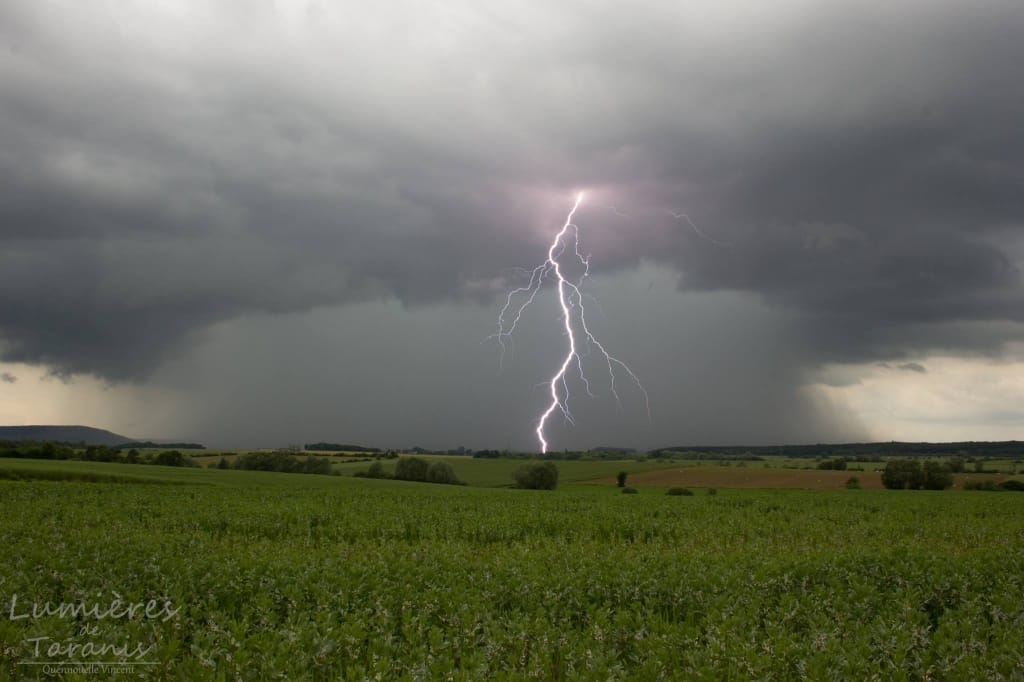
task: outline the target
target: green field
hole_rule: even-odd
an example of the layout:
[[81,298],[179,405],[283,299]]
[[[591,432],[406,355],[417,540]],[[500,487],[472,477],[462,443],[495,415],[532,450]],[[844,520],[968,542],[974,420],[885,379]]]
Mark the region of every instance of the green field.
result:
[[[324,476],[110,464],[8,460],[0,468],[28,480],[0,480],[0,542],[6,550],[0,566],[0,678],[45,677],[46,646],[60,643],[57,659],[114,660],[116,655],[82,656],[85,644],[146,648],[133,673],[141,679],[199,680],[336,679],[644,679],[1022,679],[1024,667],[1024,495],[1016,493],[896,491],[721,490],[714,496],[668,497],[655,487],[624,496],[614,487],[563,483],[612,476],[623,463],[563,462],[560,488],[552,492],[449,486]],[[109,606],[114,598],[133,603],[155,600],[171,618],[30,617],[33,604]],[[466,458],[451,458],[461,477],[502,486],[517,461],[484,461],[463,470]],[[60,679],[105,679],[103,674],[61,673]],[[75,480],[36,480],[64,472]]]

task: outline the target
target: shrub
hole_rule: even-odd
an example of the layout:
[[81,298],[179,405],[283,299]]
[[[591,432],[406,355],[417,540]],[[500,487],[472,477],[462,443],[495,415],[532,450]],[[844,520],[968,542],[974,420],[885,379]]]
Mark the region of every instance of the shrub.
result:
[[295,473],[300,473],[319,474],[326,475],[332,473],[332,467],[330,462],[327,458],[310,455],[303,460],[296,458],[296,466],[291,470]]
[[158,465],[171,466],[175,466],[179,467],[187,465],[186,458],[180,451],[174,450],[167,451],[164,451],[158,454],[154,463]]
[[427,474],[429,467],[428,462],[418,457],[403,457],[398,459],[395,468],[394,478],[399,480],[418,481],[423,482],[427,480]]
[[919,462],[909,459],[895,459],[888,461],[882,473],[881,479],[884,487],[891,489],[920,489],[924,482],[924,475]]
[[845,484],[845,489],[861,489],[861,485],[858,477],[854,476],[850,476],[847,480]]
[[667,490],[665,494],[672,496],[692,496],[695,494],[690,489],[682,487],[672,487]]
[[713,496],[717,495],[717,489],[715,488],[708,488],[707,490],[707,494]]
[[553,490],[557,487],[558,471],[554,463],[550,462],[521,465],[513,474],[517,487],[526,489]]
[[624,471],[620,471],[617,475],[616,480],[617,478],[617,484],[620,488],[624,487],[629,472]]
[[636,488],[630,487],[623,487],[621,491],[624,494],[638,494],[638,490]]
[[1024,492],[1024,481],[1013,479],[1004,481],[999,485],[1003,490],[1012,491],[1019,491]]
[[952,475],[946,466],[940,463],[932,461],[924,462],[922,473],[923,473],[923,488],[930,490],[943,490],[952,486]]
[[332,469],[330,461],[325,458],[310,456],[301,459],[286,451],[277,451],[273,452],[252,452],[237,456],[231,466],[235,469],[267,471],[291,473],[330,474]]
[[448,484],[456,484],[459,482],[450,463],[443,461],[435,461],[429,464],[426,474],[426,480],[431,483]]

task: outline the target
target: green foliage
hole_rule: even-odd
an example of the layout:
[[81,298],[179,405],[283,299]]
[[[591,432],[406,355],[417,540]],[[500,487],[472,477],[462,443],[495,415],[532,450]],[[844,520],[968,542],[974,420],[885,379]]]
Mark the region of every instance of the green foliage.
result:
[[1014,479],[1010,479],[1002,482],[1000,486],[1003,490],[1012,491],[1024,492],[1024,481]]
[[619,471],[616,477],[617,482],[617,486],[621,488],[624,487],[627,479],[628,473],[627,471]]
[[331,473],[331,464],[327,459],[314,456],[298,457],[291,453],[284,451],[275,451],[271,452],[252,452],[237,456],[232,464],[233,469],[264,471],[284,473],[298,473],[327,475]]
[[[70,481],[0,481],[0,543],[15,548],[0,564],[0,605],[59,602],[164,599],[183,610],[169,621],[0,618],[0,679],[25,679],[22,662],[35,660],[24,640],[35,636],[154,644],[146,678],[182,680],[677,679],[941,680],[1018,679],[1024,672],[1019,633],[1024,614],[1019,588],[1024,569],[1024,545],[1006,540],[1024,535],[1024,495],[898,495],[869,490],[857,495],[796,491],[726,491],[702,504],[682,505],[658,495],[637,495],[625,500],[601,487],[572,487],[554,495],[382,482],[372,486],[351,479],[71,462],[68,468],[103,472],[138,471],[192,484],[152,486]],[[53,462],[9,463],[52,469]],[[100,630],[83,637],[83,626]]]
[[850,476],[847,480],[845,484],[845,489],[861,489],[861,486],[859,478],[855,476]]
[[924,481],[923,471],[918,461],[910,459],[893,459],[888,461],[882,473],[881,478],[883,486],[889,489],[920,489]]
[[[547,496],[449,486],[369,485],[351,479],[75,462],[6,462],[6,466],[105,472],[132,471],[190,484],[155,486],[72,480],[0,481],[0,543],[15,548],[0,564],[0,605],[6,614],[11,603],[86,601],[166,599],[182,612],[169,621],[0,618],[0,679],[23,679],[23,662],[35,660],[24,641],[35,636],[154,644],[145,675],[153,679],[505,679],[907,679],[1017,679],[1024,673],[1019,634],[1024,612],[1019,590],[1024,568],[1024,545],[1006,540],[1024,535],[1024,495],[898,495],[868,490],[856,495],[795,491],[725,491],[703,504],[681,505],[660,495],[608,496],[606,488],[578,486]],[[100,630],[84,637],[83,626]]]
[[635,488],[627,486],[621,489],[621,493],[626,494],[638,494],[639,491]]
[[541,490],[553,490],[557,487],[558,479],[558,468],[552,461],[522,465],[516,470],[513,477],[518,488]]
[[191,460],[176,449],[159,452],[154,461],[155,464],[163,466],[187,466],[191,464]]
[[683,487],[670,487],[666,492],[667,495],[672,496],[692,496],[694,495],[693,491],[687,488]]
[[839,457],[841,458],[830,459],[826,459],[818,463],[817,468],[821,470],[846,470],[848,465],[845,458]]
[[446,484],[460,484],[451,465],[444,461],[432,461],[428,467],[426,475],[426,480],[431,483]]
[[400,480],[425,482],[427,479],[429,465],[427,461],[418,457],[400,457],[397,462],[395,468],[394,478]]
[[881,477],[883,486],[890,489],[914,489],[942,490],[952,486],[952,475],[946,465],[935,461],[926,461],[922,463],[916,460],[908,459],[894,459],[887,463]]
[[922,467],[923,477],[923,488],[930,490],[943,490],[951,487],[953,482],[952,475],[946,465],[932,461],[925,461]]

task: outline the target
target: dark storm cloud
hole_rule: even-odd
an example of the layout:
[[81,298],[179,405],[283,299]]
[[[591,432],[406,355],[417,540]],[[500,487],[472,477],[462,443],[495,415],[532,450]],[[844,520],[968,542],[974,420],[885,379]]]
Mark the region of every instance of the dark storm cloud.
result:
[[927,373],[926,367],[919,363],[913,362],[905,363],[897,365],[897,368],[901,370],[914,372],[919,373]]
[[[393,295],[410,304],[468,297],[487,299],[508,284],[509,266],[532,263],[575,187],[594,188],[594,204],[585,207],[595,260],[606,272],[652,259],[678,270],[684,289],[747,291],[782,309],[808,338],[808,362],[899,356],[924,347],[999,347],[1023,320],[1018,256],[1024,223],[1024,89],[1015,71],[1024,58],[1024,10],[1019,2],[763,3],[743,8],[714,3],[680,9],[659,1],[630,7],[596,1],[489,11],[469,2],[385,10],[298,2],[277,5],[196,3],[158,9],[105,3],[66,6],[17,1],[0,8],[0,244],[0,349],[3,359],[120,379],[143,377],[207,325],[246,314],[293,312]],[[701,229],[670,217],[684,209]],[[614,204],[631,217],[626,222],[600,205]],[[964,335],[960,320],[988,332]]]

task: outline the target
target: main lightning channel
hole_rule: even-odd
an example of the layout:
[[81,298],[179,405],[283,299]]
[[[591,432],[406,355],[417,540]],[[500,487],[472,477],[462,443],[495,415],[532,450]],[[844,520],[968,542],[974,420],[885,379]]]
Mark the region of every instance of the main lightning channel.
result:
[[[580,253],[578,227],[572,222],[584,196],[580,191],[561,229],[555,236],[549,247],[546,260],[532,270],[523,270],[531,275],[528,283],[509,292],[498,318],[498,330],[494,335],[502,349],[502,360],[506,349],[506,341],[510,340],[525,310],[534,301],[546,278],[552,275],[557,279],[557,291],[568,348],[560,366],[548,383],[551,401],[540,416],[535,432],[542,452],[546,454],[549,444],[545,435],[545,428],[552,415],[558,410],[569,424],[575,423],[568,405],[569,395],[568,374],[574,366],[589,396],[594,397],[583,367],[582,357],[579,351],[581,342],[599,351],[607,364],[611,392],[617,403],[622,406],[616,386],[616,367],[624,370],[643,394],[649,420],[650,416],[649,397],[639,379],[625,363],[610,354],[591,332],[587,324],[581,289],[583,281],[589,274],[589,257]],[[575,282],[565,275],[559,260],[567,251],[567,242],[572,239],[571,254],[583,269]],[[517,306],[514,302],[518,296],[524,299]],[[574,317],[579,321],[574,326]]]

